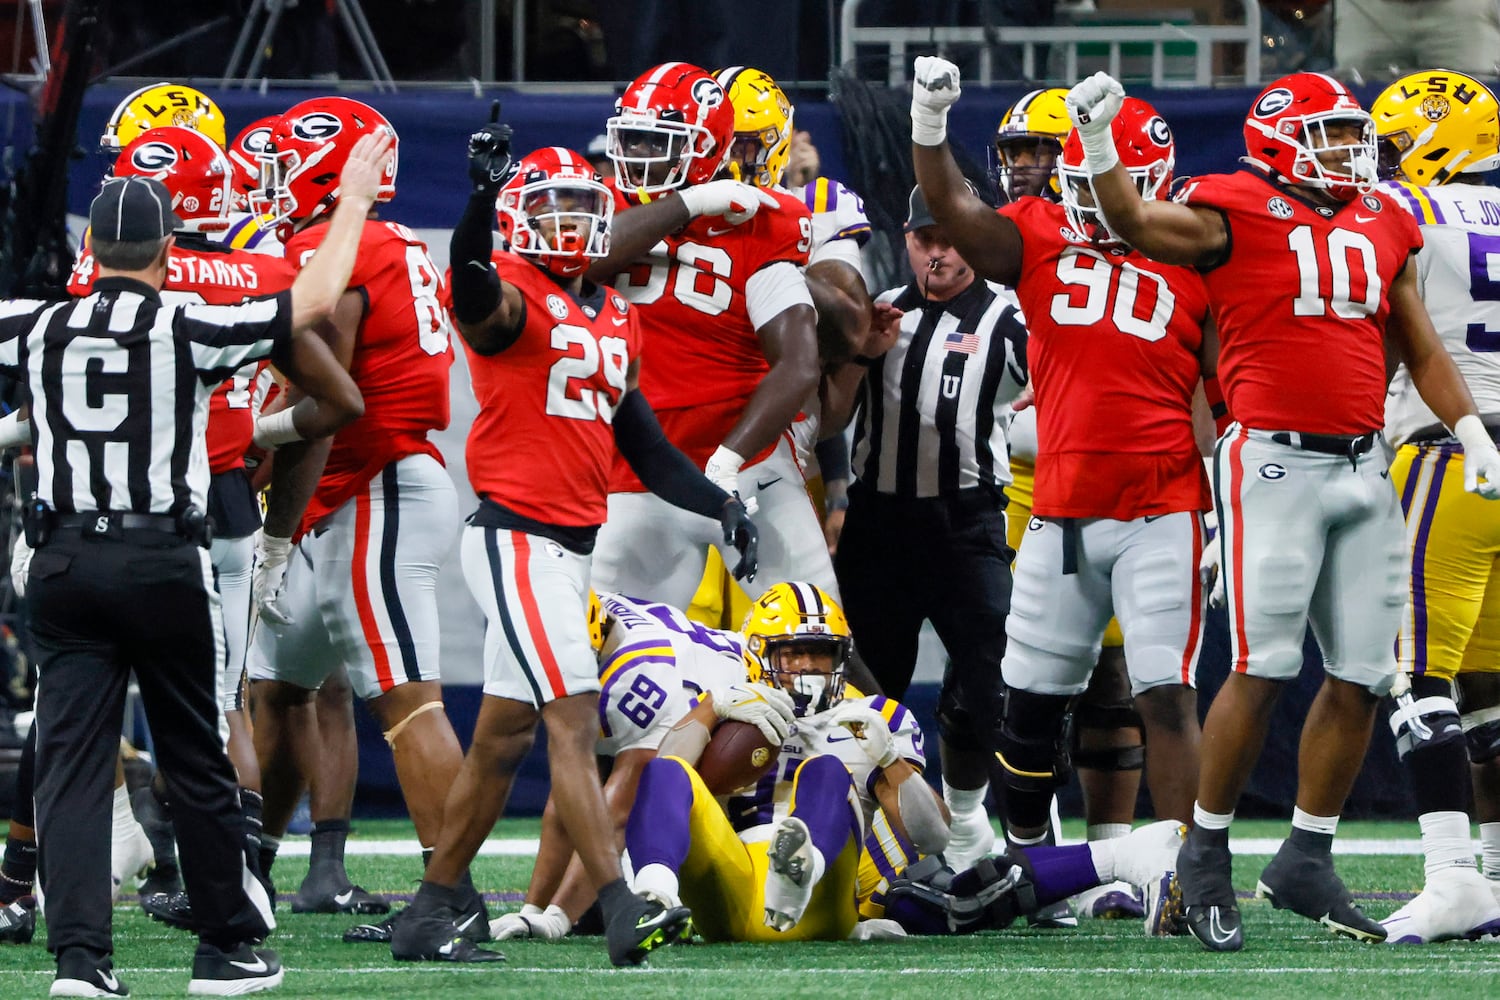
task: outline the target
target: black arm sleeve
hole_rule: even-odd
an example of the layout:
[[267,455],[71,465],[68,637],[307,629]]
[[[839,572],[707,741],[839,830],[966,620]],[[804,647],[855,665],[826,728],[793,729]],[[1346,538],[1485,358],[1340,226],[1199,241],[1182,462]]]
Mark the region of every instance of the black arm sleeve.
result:
[[841,433],[816,443],[814,450],[817,459],[823,483],[849,480],[850,458],[845,436]]
[[473,192],[450,239],[451,289],[455,317],[465,324],[477,324],[489,317],[500,304],[501,282],[490,260],[493,248],[492,225],[495,200],[493,194],[483,191]]
[[617,446],[633,470],[649,490],[675,506],[717,520],[723,506],[730,498],[728,494],[709,480],[689,459],[666,438],[649,403],[638,390],[625,393],[615,413],[612,425]]

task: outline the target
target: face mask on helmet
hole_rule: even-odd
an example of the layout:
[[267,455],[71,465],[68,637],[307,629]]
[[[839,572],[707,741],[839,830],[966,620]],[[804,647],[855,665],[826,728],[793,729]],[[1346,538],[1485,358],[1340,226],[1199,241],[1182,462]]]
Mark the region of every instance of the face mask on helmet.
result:
[[[1143,199],[1155,201],[1170,183],[1175,160],[1175,145],[1169,128],[1150,104],[1127,96],[1112,125],[1112,134],[1120,161],[1124,165]],[[1075,130],[1067,138],[1058,164],[1061,198],[1069,224],[1076,232],[1098,245],[1123,245],[1124,241],[1108,225],[1097,205],[1079,134]]]
[[793,697],[798,717],[823,711],[835,706],[844,695],[846,665],[853,645],[846,618],[837,604],[816,585],[800,583],[777,583],[754,603],[743,627],[744,655],[748,680],[780,687]]
[[497,199],[497,214],[501,231],[512,251],[525,255],[557,276],[570,277],[583,273],[591,259],[607,256],[614,199],[582,156],[571,151],[548,148],[524,159]]
[[734,111],[721,84],[701,69],[686,63],[668,63],[653,68],[631,83],[616,104],[615,114],[606,122],[607,153],[614,165],[617,185],[626,193],[652,195],[713,179],[727,160],[734,131]]
[[258,157],[261,168],[259,187],[248,196],[252,212],[270,216],[284,242],[298,225],[332,212],[338,201],[340,175],[356,142],[364,135],[384,130],[395,142],[375,200],[382,203],[395,197],[398,140],[391,124],[373,108],[347,97],[314,98],[294,106],[272,123],[270,135]]
[[849,641],[847,637],[823,637],[796,636],[764,639],[759,653],[765,664],[765,682],[779,687],[792,696],[798,717],[819,713],[833,707],[842,699],[845,685],[845,666],[848,657]]
[[731,67],[717,73],[716,78],[726,91],[734,110],[734,134],[729,161],[738,171],[738,179],[762,188],[775,187],[781,183],[790,158],[794,111],[792,105],[774,79],[762,71],[745,67]]
[[1046,88],[1029,92],[1007,110],[997,127],[994,139],[988,152],[991,160],[991,178],[1000,196],[1011,201],[1030,195],[1041,196],[1057,202],[1060,196],[1060,185],[1054,169],[1063,143],[1071,128],[1065,102],[1066,88]]
[[237,135],[226,151],[233,170],[233,185],[236,207],[248,210],[250,195],[260,188],[262,170],[261,155],[268,152],[272,125],[277,116],[268,116],[251,123]]
[[1453,71],[1439,70],[1408,75],[1392,84],[1373,103],[1370,111],[1378,138],[1378,174],[1381,179],[1397,179],[1420,185],[1441,185],[1464,173],[1486,173],[1500,165],[1500,105],[1491,91],[1477,79]]
[[1288,184],[1323,191],[1335,200],[1348,201],[1372,188],[1377,179],[1377,155],[1373,122],[1350,91],[1337,81],[1321,74],[1304,72],[1281,78],[1260,94],[1247,117],[1244,129],[1248,161]]

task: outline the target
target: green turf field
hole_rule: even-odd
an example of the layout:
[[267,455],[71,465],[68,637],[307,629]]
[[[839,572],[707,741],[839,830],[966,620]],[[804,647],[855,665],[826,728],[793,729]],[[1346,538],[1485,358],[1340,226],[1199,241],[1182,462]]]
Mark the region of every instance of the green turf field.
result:
[[[385,947],[342,944],[337,937],[350,918],[291,915],[283,902],[280,928],[272,939],[289,971],[281,996],[396,998],[533,996],[546,1000],[766,997],[913,997],[921,1000],[972,997],[1159,998],[1178,991],[1203,995],[1301,1000],[1333,996],[1494,997],[1500,982],[1500,946],[1457,942],[1419,948],[1360,945],[1334,938],[1312,923],[1249,900],[1244,905],[1248,944],[1238,955],[1209,955],[1192,940],[1146,940],[1135,923],[1085,922],[1076,930],[1041,932],[1018,928],[964,938],[916,939],[896,943],[680,946],[654,955],[649,970],[612,971],[600,939],[574,939],[560,943],[506,942],[507,964],[470,967],[395,964]],[[185,996],[192,939],[146,919],[133,904],[115,910],[116,970],[137,997]],[[1374,854],[1339,858],[1340,871],[1374,917],[1385,916],[1420,885],[1422,864],[1417,857]],[[417,871],[415,857],[353,854],[358,840],[410,838],[409,823],[361,822],[351,842],[348,871],[368,889],[392,893],[412,892]],[[31,946],[0,946],[0,999],[45,996],[53,971],[39,937]],[[529,857],[480,857],[474,878],[488,892],[519,894],[525,888]],[[1340,829],[1341,838],[1412,838],[1415,824],[1347,824]],[[282,892],[293,890],[307,866],[304,857],[283,857],[273,873]],[[1238,857],[1235,884],[1249,891],[1266,857]],[[1237,823],[1237,837],[1280,837],[1285,823]],[[496,835],[511,838],[535,837],[537,822],[521,820],[505,822]],[[492,905],[495,913],[518,902]]]

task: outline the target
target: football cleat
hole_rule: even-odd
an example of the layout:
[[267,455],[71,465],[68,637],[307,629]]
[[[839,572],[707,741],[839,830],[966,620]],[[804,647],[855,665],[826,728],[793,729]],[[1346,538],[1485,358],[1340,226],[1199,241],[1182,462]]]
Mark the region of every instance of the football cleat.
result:
[[1227,831],[1206,831],[1196,828],[1189,832],[1178,855],[1177,877],[1180,888],[1184,916],[1188,929],[1207,950],[1219,952],[1240,951],[1244,944],[1241,918],[1231,880],[1232,858],[1228,846]]
[[1142,892],[1134,886],[1122,880],[1089,889],[1070,898],[1069,903],[1078,919],[1142,919],[1145,915]]
[[611,963],[616,966],[642,965],[651,951],[663,946],[686,941],[691,935],[691,912],[685,906],[666,908],[654,900],[635,895],[636,905],[619,913],[606,925],[605,932]]
[[[472,890],[472,895],[465,906],[456,916],[454,923],[460,935],[475,945],[491,940],[490,923],[485,902],[477,890]],[[373,943],[390,944],[394,926],[405,917],[407,910],[403,909],[391,913],[383,921],[354,925],[343,932],[342,939],[345,943]]]
[[880,941],[905,939],[908,935],[906,930],[896,921],[882,918],[871,918],[858,921],[848,939],[852,941]]
[[147,892],[143,884],[139,899],[142,910],[153,919],[178,929],[190,931],[195,930],[190,900],[186,892],[179,888],[174,891]]
[[1188,933],[1183,907],[1181,887],[1175,873],[1170,871],[1164,873],[1154,882],[1146,887],[1143,915],[1145,934],[1150,937],[1179,936]]
[[1331,854],[1310,854],[1288,841],[1284,841],[1272,860],[1262,872],[1256,888],[1257,897],[1267,899],[1278,909],[1286,909],[1318,922],[1337,935],[1360,941],[1373,942],[1385,941],[1387,929],[1365,915],[1354,903],[1348,890],[1335,872]]
[[336,890],[332,886],[311,884],[313,880],[309,879],[303,882],[295,896],[292,905],[292,913],[355,914],[386,914],[390,912],[390,906],[384,899],[367,891],[356,885],[348,884]]
[[1496,901],[1497,905],[1500,905],[1500,878],[1491,877],[1486,873],[1486,880]]
[[23,944],[29,943],[34,936],[36,921],[36,899],[32,896],[24,896],[0,908],[0,942]]
[[1500,902],[1496,901],[1487,880],[1476,871],[1469,869],[1449,869],[1431,876],[1422,892],[1390,916],[1380,922],[1387,932],[1386,942],[1393,944],[1421,944],[1453,939],[1500,939]]
[[[499,952],[479,948],[460,931],[455,920],[460,915],[450,907],[438,906],[427,912],[415,914],[409,908],[401,913],[400,918],[390,921],[390,948],[394,959],[405,961],[437,961],[461,963],[505,962],[505,956]],[[483,925],[485,933],[489,934],[486,920],[473,919],[473,923]]]
[[129,989],[116,977],[109,957],[91,958],[79,948],[67,948],[59,954],[57,975],[50,988],[49,995],[55,997],[129,997]]
[[234,996],[274,989],[283,982],[284,970],[275,951],[267,948],[256,948],[246,941],[228,952],[206,942],[200,942],[195,953],[188,991],[190,995]]
[[789,815],[780,822],[773,832],[767,855],[768,867],[764,888],[764,920],[766,925],[782,933],[797,925],[810,902],[814,886],[813,874],[814,862],[809,830],[803,821]]
[[1078,927],[1078,920],[1067,900],[1061,900],[1045,905],[1025,917],[1030,927],[1040,929],[1061,929]]

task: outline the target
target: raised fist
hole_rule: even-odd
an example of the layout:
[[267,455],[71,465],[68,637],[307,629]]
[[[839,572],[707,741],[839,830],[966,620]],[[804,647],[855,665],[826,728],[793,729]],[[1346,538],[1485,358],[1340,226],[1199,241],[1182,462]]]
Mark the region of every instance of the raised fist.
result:
[[940,57],[920,56],[915,59],[913,83],[913,108],[920,106],[927,111],[942,113],[956,103],[961,94],[959,68],[953,63]]
[[491,120],[470,135],[468,142],[468,171],[476,191],[497,192],[510,174],[512,163],[510,148],[513,131],[511,127],[499,122],[500,102],[496,100],[492,106]]
[[1099,71],[1072,87],[1064,99],[1070,119],[1083,135],[1094,135],[1108,133],[1113,119],[1121,108],[1124,96],[1123,86],[1106,72]]

